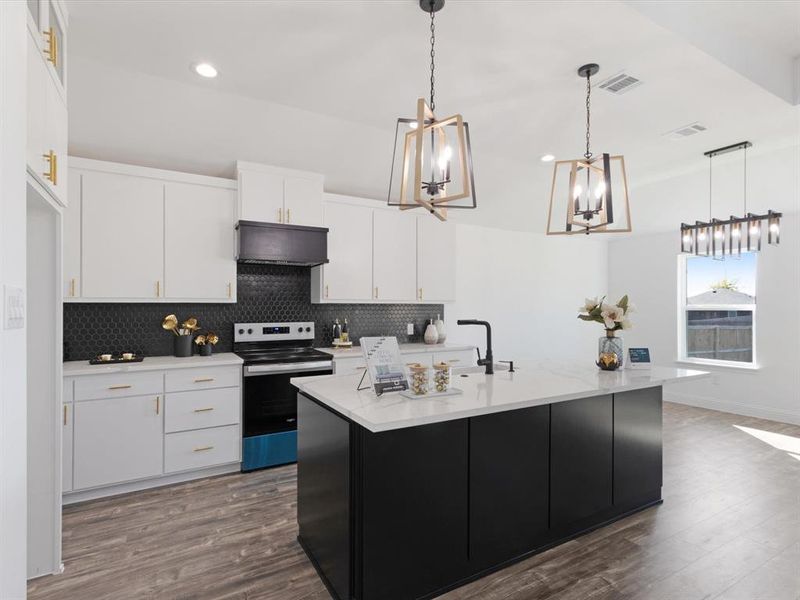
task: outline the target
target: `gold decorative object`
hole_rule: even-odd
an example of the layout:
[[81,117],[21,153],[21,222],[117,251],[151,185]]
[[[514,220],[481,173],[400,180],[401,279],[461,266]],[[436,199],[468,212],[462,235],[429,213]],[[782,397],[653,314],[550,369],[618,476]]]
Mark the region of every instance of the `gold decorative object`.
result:
[[184,329],[186,329],[192,332],[199,329],[198,320],[194,317],[190,317],[180,325]]
[[201,346],[205,344],[207,340],[206,336],[202,335],[199,335],[195,338],[194,342],[196,345]]
[[206,342],[212,345],[216,345],[218,343],[219,339],[218,335],[212,332],[208,332],[205,337],[206,337]]
[[601,353],[599,356],[598,365],[601,369],[606,370],[616,370],[619,366],[619,362],[616,353],[610,352],[605,353]]
[[165,317],[162,322],[162,328],[173,332],[177,337],[179,334],[177,330],[178,320],[174,314],[170,314]]

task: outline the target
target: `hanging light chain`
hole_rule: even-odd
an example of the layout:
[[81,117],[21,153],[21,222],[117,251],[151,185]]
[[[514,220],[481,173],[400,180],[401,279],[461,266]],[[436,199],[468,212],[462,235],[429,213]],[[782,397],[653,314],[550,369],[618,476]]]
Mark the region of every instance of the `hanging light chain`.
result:
[[431,111],[435,111],[435,91],[434,87],[435,81],[435,19],[434,0],[430,0],[430,33],[431,31],[430,42],[431,46],[430,55],[431,60],[430,65],[430,103],[429,103]]
[[744,214],[746,217],[747,213],[747,146],[744,146],[743,150],[744,152],[744,162],[743,185],[743,194]]
[[584,155],[587,160],[593,155],[590,151],[590,100],[591,88],[590,79],[591,75],[587,72],[586,81],[587,79],[586,100],[586,151]]
[[713,156],[709,156],[709,223],[712,218],[712,203],[713,181],[713,173],[712,169],[713,161]]

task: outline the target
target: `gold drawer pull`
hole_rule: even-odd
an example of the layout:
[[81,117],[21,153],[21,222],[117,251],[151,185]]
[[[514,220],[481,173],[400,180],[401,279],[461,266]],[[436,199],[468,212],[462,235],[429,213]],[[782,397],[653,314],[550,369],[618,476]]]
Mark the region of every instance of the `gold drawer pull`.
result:
[[214,410],[214,407],[208,407],[204,408],[194,409],[194,412],[197,413],[212,411]]
[[365,366],[358,366],[360,367],[355,367],[355,370],[366,370],[367,367]]
[[114,390],[129,389],[133,387],[132,385],[115,385],[107,387],[110,390]]
[[446,362],[451,363],[461,362],[461,360],[459,359],[450,359]]
[[212,382],[214,381],[214,378],[196,378],[194,381],[195,383]]
[[193,449],[193,452],[198,452],[211,450],[215,447],[213,446],[205,446],[201,447],[198,447]]

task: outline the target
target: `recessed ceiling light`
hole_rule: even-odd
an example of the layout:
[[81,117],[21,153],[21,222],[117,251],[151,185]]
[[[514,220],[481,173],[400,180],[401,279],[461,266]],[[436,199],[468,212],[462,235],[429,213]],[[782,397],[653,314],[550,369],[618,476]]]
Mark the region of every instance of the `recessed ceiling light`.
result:
[[541,162],[550,162],[554,160],[555,156],[551,154],[545,154],[540,157]]
[[216,68],[212,65],[205,62],[201,62],[193,65],[193,70],[199,75],[206,78],[212,78],[216,77],[218,73]]

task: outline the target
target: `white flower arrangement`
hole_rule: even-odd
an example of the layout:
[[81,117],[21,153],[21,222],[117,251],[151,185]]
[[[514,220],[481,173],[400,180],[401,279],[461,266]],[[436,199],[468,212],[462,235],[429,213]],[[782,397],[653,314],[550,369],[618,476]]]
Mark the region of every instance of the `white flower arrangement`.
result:
[[595,298],[591,299],[587,298],[583,306],[579,308],[580,313],[577,318],[585,321],[602,323],[607,332],[611,332],[619,330],[626,330],[633,327],[628,315],[636,310],[634,305],[630,303],[627,295],[624,295],[616,304],[604,303],[605,297],[599,299]]

